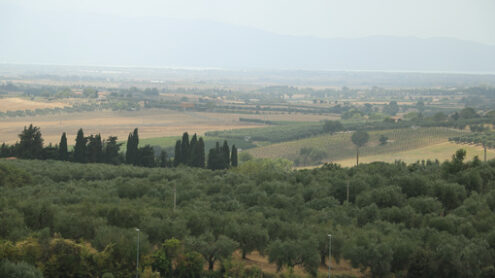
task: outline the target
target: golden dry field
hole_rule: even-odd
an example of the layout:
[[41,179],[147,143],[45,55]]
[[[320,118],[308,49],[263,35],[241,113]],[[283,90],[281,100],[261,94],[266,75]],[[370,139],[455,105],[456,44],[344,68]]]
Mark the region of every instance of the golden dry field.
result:
[[0,112],[12,111],[21,110],[31,110],[47,108],[62,108],[69,105],[65,103],[61,102],[36,101],[34,101],[22,98],[12,97],[10,98],[0,98]]
[[222,113],[192,112],[185,112],[169,110],[157,109],[128,112],[98,111],[92,112],[68,113],[16,118],[6,118],[0,119],[0,143],[14,143],[18,140],[17,136],[24,127],[30,124],[40,127],[46,143],[58,143],[62,132],[67,132],[69,144],[74,140],[78,129],[83,128],[85,134],[92,134],[101,133],[103,137],[111,136],[117,136],[122,140],[126,140],[127,136],[135,127],[139,128],[140,138],[149,138],[171,136],[177,136],[185,132],[202,134],[207,131],[257,127],[264,126],[261,124],[239,121],[239,117],[246,118],[261,119],[269,121],[314,121],[328,119],[328,117],[316,115],[280,114],[265,114],[253,115]]
[[238,114],[192,112],[184,112],[168,110],[142,110],[144,111],[124,112],[101,111],[78,113],[69,113],[30,117],[14,118],[5,118],[0,120],[0,142],[15,143],[18,139],[17,135],[22,131],[23,127],[32,124],[40,127],[46,143],[58,143],[62,132],[67,132],[69,145],[73,143],[78,129],[82,127],[86,135],[100,133],[103,137],[118,136],[120,140],[126,140],[129,133],[135,128],[139,128],[140,138],[146,138],[170,136],[177,136],[185,132],[202,134],[207,131],[257,127],[262,126],[256,123],[240,122]]
[[[240,122],[238,118],[247,118],[271,121],[319,121],[332,118],[328,116],[307,114],[293,114],[276,113],[254,114],[217,113],[178,111],[158,109],[154,110],[145,110],[130,112],[97,111],[93,112],[68,113],[38,116],[32,116],[16,118],[0,118],[0,143],[14,143],[18,140],[17,136],[25,125],[33,124],[40,127],[46,143],[58,143],[61,133],[65,131],[68,135],[69,143],[73,140],[78,129],[82,127],[86,134],[101,133],[103,137],[111,136],[118,136],[120,140],[125,140],[129,132],[138,126],[141,138],[148,138],[181,135],[184,131],[201,134],[207,131],[255,127],[264,126],[261,124],[245,122]],[[68,106],[76,100],[67,99],[62,102],[36,101],[13,97],[0,99],[0,111],[17,110],[33,110],[39,108],[51,108]]]

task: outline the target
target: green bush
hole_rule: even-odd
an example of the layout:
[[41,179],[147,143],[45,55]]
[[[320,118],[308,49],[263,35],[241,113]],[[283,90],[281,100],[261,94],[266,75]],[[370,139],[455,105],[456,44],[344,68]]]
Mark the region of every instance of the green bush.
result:
[[11,278],[42,278],[43,276],[40,270],[33,266],[25,262],[14,263],[7,260],[2,260],[4,261],[0,261],[0,277]]

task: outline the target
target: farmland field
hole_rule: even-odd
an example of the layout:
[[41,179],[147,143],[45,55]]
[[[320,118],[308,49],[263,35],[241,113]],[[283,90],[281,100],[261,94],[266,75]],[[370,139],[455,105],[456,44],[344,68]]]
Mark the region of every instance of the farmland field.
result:
[[260,124],[244,122],[239,122],[239,115],[233,114],[215,113],[185,112],[166,110],[152,110],[125,112],[99,111],[87,113],[57,114],[42,116],[1,119],[0,124],[0,142],[15,143],[18,139],[17,135],[27,125],[32,124],[40,127],[46,143],[58,143],[62,132],[67,132],[69,145],[73,142],[78,129],[83,128],[85,134],[92,134],[101,133],[102,137],[117,136],[121,140],[126,140],[129,133],[137,126],[141,138],[146,138],[170,136],[178,136],[187,131],[191,134],[195,133],[202,134],[207,131],[256,127],[261,126]]
[[12,97],[10,98],[0,98],[0,112],[12,111],[21,110],[31,110],[47,108],[62,108],[69,105],[62,102],[35,101],[30,100],[22,98]]
[[[458,130],[443,128],[410,128],[406,129],[402,129],[375,131],[370,132],[370,140],[368,144],[360,150],[361,157],[384,154],[397,159],[407,160],[407,157],[401,157],[402,151],[417,149],[426,146],[447,142],[448,138],[457,134],[461,134],[464,132]],[[283,157],[292,160],[297,159],[301,149],[311,147],[326,152],[326,157],[321,161],[326,162],[335,162],[350,159],[355,159],[355,155],[356,149],[350,139],[352,133],[347,132],[333,135],[323,135],[310,138],[264,146],[248,150],[253,156],[261,158],[270,158]],[[389,138],[388,143],[380,146],[379,137],[383,135]],[[453,152],[449,150],[449,156]]]
[[324,125],[320,122],[299,122],[297,123],[289,123],[286,125],[282,125],[266,127],[262,127],[248,130],[235,130],[215,131],[206,133],[207,136],[217,136],[230,139],[228,140],[237,139],[242,139],[249,137],[253,141],[261,141],[273,143],[282,142],[303,138],[321,134]]
[[[375,161],[393,162],[398,159],[399,159],[407,163],[412,163],[418,161],[418,160],[437,159],[441,162],[450,159],[455,151],[462,148],[467,152],[466,159],[471,160],[474,156],[478,156],[483,161],[483,148],[479,146],[461,144],[457,144],[449,142],[444,142],[437,144],[430,145],[423,147],[417,148],[395,153],[387,153],[376,155],[368,155],[360,156],[360,163],[367,163]],[[346,167],[355,165],[356,161],[355,158],[346,159],[334,161]],[[489,149],[487,151],[487,160],[494,159],[495,157],[495,150]]]

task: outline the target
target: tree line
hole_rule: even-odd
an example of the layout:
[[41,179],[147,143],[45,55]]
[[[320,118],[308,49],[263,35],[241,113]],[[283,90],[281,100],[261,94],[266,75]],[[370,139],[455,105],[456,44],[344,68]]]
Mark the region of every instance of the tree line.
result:
[[205,157],[205,144],[203,138],[194,134],[190,141],[187,131],[183,134],[182,139],[176,142],[174,157],[170,157],[163,149],[157,156],[153,147],[149,145],[139,147],[139,136],[137,127],[129,134],[125,153],[120,150],[123,144],[118,142],[117,136],[110,136],[103,140],[100,134],[92,134],[86,137],[82,128],[78,130],[73,150],[69,150],[66,132],[62,133],[59,144],[44,146],[40,128],[31,124],[19,134],[19,142],[13,145],[2,144],[0,148],[0,157],[16,157],[24,159],[57,160],[81,163],[104,163],[116,165],[123,164],[146,167],[177,167],[181,165],[216,170],[238,166],[237,149],[234,144],[231,151],[226,140],[220,149],[218,141],[215,148],[209,151],[207,159]]

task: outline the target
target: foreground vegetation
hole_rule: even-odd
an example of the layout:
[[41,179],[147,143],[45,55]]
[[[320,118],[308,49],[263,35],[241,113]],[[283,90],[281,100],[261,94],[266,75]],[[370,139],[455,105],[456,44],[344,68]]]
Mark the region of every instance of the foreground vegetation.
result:
[[261,270],[255,267],[245,268],[232,260],[231,255],[237,250],[244,256],[256,251],[264,255],[282,271],[301,266],[309,276],[317,276],[318,267],[328,261],[328,234],[332,233],[332,256],[337,261],[346,259],[368,277],[493,277],[495,270],[495,161],[483,162],[477,159],[466,163],[464,151],[460,150],[449,161],[442,163],[428,161],[407,165],[401,162],[364,164],[351,168],[342,168],[332,163],[312,170],[293,171],[286,160],[256,160],[245,162],[235,169],[214,171],[198,168],[144,168],[125,165],[85,164],[55,161],[9,160],[0,162],[0,271],[24,271],[47,277],[135,277],[137,228],[141,229],[139,253],[141,277],[252,277],[259,277]]

